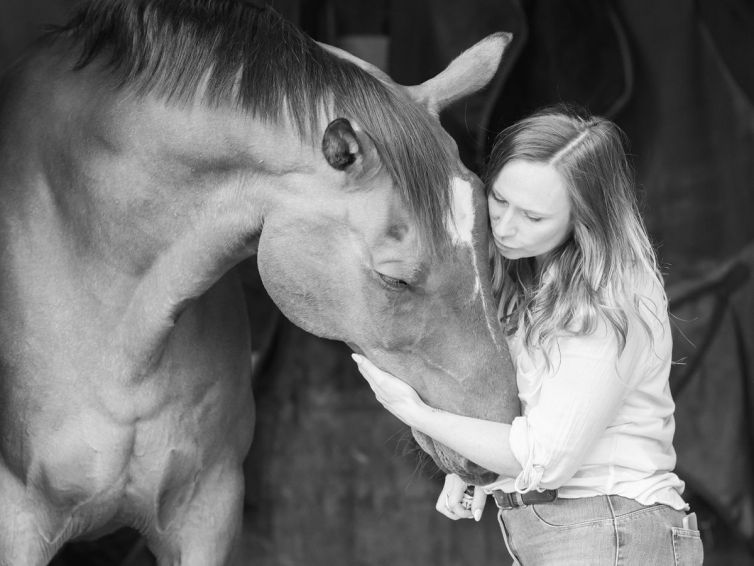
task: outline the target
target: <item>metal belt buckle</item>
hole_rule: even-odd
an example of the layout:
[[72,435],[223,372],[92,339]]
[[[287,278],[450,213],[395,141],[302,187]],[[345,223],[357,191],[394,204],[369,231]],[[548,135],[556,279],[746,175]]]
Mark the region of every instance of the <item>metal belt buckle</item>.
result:
[[527,502],[524,499],[524,495],[518,492],[514,492],[510,494],[510,498],[512,501],[512,506],[515,508],[523,508],[527,506]]
[[517,505],[514,499],[514,493],[507,493],[500,490],[493,490],[492,492],[493,498],[498,508],[502,510],[514,509]]

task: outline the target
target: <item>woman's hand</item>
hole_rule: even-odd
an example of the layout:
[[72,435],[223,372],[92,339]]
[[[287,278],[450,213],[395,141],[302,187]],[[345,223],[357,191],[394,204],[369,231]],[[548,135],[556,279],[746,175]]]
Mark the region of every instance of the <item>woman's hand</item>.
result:
[[403,422],[411,426],[413,417],[426,406],[412,387],[393,375],[378,368],[365,357],[357,354],[351,354],[359,371],[369,384],[374,392],[377,399],[386,409]]
[[[436,510],[447,517],[453,520],[457,520],[462,518],[480,520],[487,500],[487,494],[481,489],[468,484],[455,474],[447,474],[445,478],[445,483],[436,503]],[[467,487],[469,492],[473,493],[473,495],[467,495]]]

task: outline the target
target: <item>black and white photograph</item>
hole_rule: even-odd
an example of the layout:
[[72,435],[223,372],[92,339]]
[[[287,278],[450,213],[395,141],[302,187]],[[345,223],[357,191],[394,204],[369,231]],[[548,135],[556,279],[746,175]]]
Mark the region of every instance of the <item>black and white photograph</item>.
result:
[[739,0],[4,0],[0,4],[0,566],[754,566],[754,2]]

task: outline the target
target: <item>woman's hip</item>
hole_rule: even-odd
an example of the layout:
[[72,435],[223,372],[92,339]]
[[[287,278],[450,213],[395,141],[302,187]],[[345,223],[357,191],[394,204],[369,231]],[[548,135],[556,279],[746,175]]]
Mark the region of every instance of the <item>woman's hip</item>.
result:
[[662,504],[645,506],[632,499],[612,495],[572,499],[559,498],[552,502],[511,509],[500,510],[499,518],[510,554],[524,566],[566,565],[652,565],[695,566],[702,563],[702,546],[698,530],[685,524],[686,513]]

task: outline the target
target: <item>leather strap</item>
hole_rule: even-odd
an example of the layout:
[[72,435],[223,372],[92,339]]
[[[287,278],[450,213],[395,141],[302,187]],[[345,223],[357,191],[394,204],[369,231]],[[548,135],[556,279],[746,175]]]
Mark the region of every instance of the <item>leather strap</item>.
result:
[[522,507],[533,504],[552,502],[557,498],[557,490],[533,491],[521,494],[517,492],[511,493],[507,493],[500,490],[493,490],[492,494],[497,506],[501,509],[510,509]]

